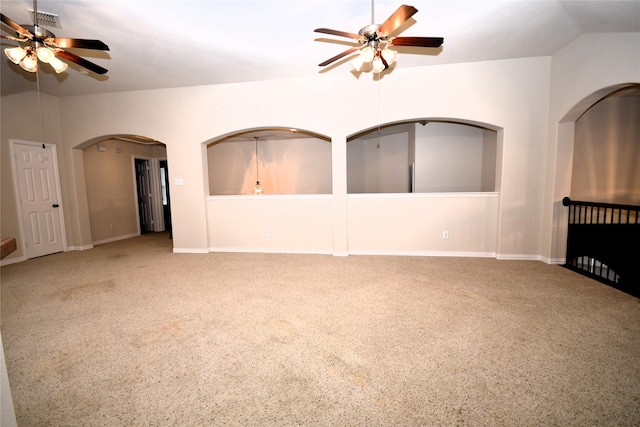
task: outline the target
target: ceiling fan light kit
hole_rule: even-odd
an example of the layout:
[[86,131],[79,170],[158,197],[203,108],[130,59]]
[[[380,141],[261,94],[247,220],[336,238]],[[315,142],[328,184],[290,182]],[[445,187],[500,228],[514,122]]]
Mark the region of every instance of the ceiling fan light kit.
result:
[[[445,39],[438,37],[403,37],[391,36],[396,30],[418,11],[414,6],[402,5],[381,25],[373,23],[362,28],[357,34],[324,28],[316,28],[315,32],[350,38],[358,42],[359,46],[353,47],[319,64],[319,66],[325,66],[353,53],[360,51],[359,55],[350,62],[356,72],[372,70],[376,73],[380,73],[388,69],[395,60],[398,52],[390,47],[395,46],[409,46],[435,48],[440,47]],[[372,1],[372,22],[373,20],[373,0]]]
[[19,42],[20,46],[5,49],[5,55],[15,64],[19,65],[28,72],[38,72],[38,61],[49,64],[56,73],[64,72],[69,65],[58,58],[60,57],[75,63],[82,67],[98,74],[105,74],[107,70],[66,50],[68,48],[82,48],[109,51],[108,46],[99,40],[76,39],[57,37],[49,31],[38,26],[38,18],[41,14],[37,10],[37,1],[34,0],[34,25],[20,25],[0,12],[0,20],[16,32],[16,36],[9,36],[1,35],[0,37]]
[[61,73],[67,69],[68,65],[56,57],[54,51],[47,47],[43,46],[39,46],[34,50],[32,46],[29,46],[25,49],[20,46],[12,48],[7,48],[4,50],[5,54],[13,63],[21,66],[25,71],[32,72],[37,72],[37,60],[50,65],[56,73]]

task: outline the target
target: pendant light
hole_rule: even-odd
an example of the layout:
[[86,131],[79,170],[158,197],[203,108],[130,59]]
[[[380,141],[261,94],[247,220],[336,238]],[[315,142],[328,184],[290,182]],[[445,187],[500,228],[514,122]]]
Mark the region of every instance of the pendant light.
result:
[[263,190],[259,180],[258,161],[258,141],[259,137],[257,136],[253,138],[255,138],[255,147],[256,169],[256,185],[255,183],[253,194],[256,195],[261,195],[263,194]]

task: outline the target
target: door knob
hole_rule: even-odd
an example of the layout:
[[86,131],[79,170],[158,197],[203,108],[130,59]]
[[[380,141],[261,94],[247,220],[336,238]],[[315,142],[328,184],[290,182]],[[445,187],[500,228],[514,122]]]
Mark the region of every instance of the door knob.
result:
[[52,207],[54,208],[58,208],[59,206],[59,204],[53,204]]

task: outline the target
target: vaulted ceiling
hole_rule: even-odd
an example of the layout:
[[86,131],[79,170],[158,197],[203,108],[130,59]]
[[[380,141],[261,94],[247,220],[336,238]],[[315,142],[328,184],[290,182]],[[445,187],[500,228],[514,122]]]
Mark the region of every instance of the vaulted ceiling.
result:
[[[194,0],[103,0],[79,1],[40,0],[37,5],[39,11],[58,15],[62,28],[43,27],[61,37],[100,39],[111,48],[108,52],[77,49],[73,52],[109,70],[105,75],[83,74],[77,65],[71,64],[67,71],[57,75],[46,65],[40,65],[39,83],[35,74],[26,72],[3,56],[1,66],[1,95],[37,90],[56,96],[241,82],[310,76],[326,73],[351,73],[354,78],[373,78],[371,74],[352,74],[348,57],[322,69],[319,63],[351,47],[350,40],[314,33],[314,28],[323,27],[355,33],[372,21],[372,3],[368,0],[254,0],[250,1]],[[418,8],[418,13],[403,26],[402,36],[445,37],[444,45],[438,49],[397,48],[401,52],[396,61],[396,68],[551,55],[584,33],[601,32],[640,32],[640,1],[584,0],[421,0],[403,1]],[[32,24],[33,0],[2,0],[0,12],[20,24]],[[380,0],[373,4],[374,23],[381,23],[404,2]],[[2,23],[2,35],[15,35],[10,28]],[[15,46],[16,42],[2,39],[3,48]]]

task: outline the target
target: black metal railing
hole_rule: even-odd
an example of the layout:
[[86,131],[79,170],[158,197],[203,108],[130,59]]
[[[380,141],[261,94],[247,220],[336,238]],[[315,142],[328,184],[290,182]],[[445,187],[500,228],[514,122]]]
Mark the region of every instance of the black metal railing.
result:
[[566,196],[561,203],[569,208],[567,249],[565,267],[640,298],[640,206],[579,201],[575,201]]

